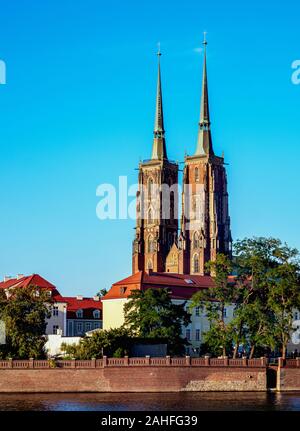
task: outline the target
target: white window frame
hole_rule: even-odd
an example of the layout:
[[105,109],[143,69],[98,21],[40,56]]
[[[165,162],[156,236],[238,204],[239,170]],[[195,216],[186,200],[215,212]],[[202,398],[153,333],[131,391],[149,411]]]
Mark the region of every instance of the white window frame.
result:
[[79,318],[83,318],[83,310],[82,309],[78,309],[76,312],[76,317]]

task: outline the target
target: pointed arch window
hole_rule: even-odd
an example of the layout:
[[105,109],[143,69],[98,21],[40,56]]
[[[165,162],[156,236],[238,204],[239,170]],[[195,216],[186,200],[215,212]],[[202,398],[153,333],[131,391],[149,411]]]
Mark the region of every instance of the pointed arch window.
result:
[[151,234],[148,238],[148,249],[147,247],[148,253],[153,253],[155,250],[155,244],[154,239],[152,235]]
[[199,236],[198,232],[195,232],[193,236],[193,248],[199,248],[200,244]]
[[168,235],[168,245],[170,248],[173,242],[173,236],[171,232],[169,232]]
[[148,271],[149,270],[153,270],[153,264],[151,258],[149,261],[148,259],[147,266]]
[[170,221],[173,222],[174,220],[174,193],[175,192],[171,191],[170,196]]
[[204,247],[204,239],[202,235],[200,237],[199,243],[199,247],[202,248]]
[[199,273],[200,268],[199,265],[199,255],[197,254],[196,253],[193,257],[193,273]]
[[150,177],[148,181],[148,191],[147,189],[148,195],[148,199],[150,199],[151,200],[153,196],[153,179]]
[[148,212],[148,223],[151,224],[153,223],[153,213],[151,207]]

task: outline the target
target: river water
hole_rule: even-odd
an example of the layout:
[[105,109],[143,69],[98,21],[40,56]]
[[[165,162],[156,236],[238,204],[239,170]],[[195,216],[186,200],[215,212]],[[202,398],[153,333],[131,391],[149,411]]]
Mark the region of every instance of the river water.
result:
[[187,393],[104,393],[98,394],[90,393],[80,394],[76,393],[62,394],[0,394],[0,411],[13,411],[17,410],[26,411],[142,411],[182,411],[186,410],[201,411],[247,411],[251,410],[262,411],[274,411],[278,410],[291,411],[300,411],[300,392],[285,393],[231,392],[210,392],[202,393],[191,392]]

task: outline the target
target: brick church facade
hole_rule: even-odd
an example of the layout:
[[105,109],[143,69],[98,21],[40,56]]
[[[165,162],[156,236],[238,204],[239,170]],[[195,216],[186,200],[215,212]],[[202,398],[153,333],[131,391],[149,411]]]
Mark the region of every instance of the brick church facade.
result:
[[[160,51],[158,55],[158,75],[156,101],[156,108],[152,158],[139,164],[139,188],[137,194],[137,217],[135,237],[133,242],[132,271],[134,275],[141,271],[165,272],[181,274],[192,274],[205,275],[207,271],[205,265],[208,261],[216,259],[217,253],[224,253],[231,256],[231,246],[232,242],[228,204],[227,179],[224,158],[214,154],[212,141],[209,108],[206,57],[206,39],[204,45],[204,55],[200,117],[197,144],[195,153],[190,156],[185,156],[182,193],[181,200],[178,195],[178,164],[168,160],[164,124],[160,64]],[[179,202],[181,202],[181,212],[180,227],[178,222]]]

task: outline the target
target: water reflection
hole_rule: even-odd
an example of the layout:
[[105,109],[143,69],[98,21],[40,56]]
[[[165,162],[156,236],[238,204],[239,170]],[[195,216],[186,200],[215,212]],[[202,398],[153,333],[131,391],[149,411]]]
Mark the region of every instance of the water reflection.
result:
[[108,393],[96,394],[92,393],[80,394],[0,394],[0,410],[45,411],[134,411],[138,410],[155,411],[161,411],[165,410],[178,411],[190,410],[199,411],[218,411],[222,410],[231,411],[235,411],[240,410],[245,411],[254,410],[258,411],[275,410],[291,410],[296,411],[300,410],[300,392],[286,393],[267,393],[253,392],[249,393],[225,392],[193,393]]

